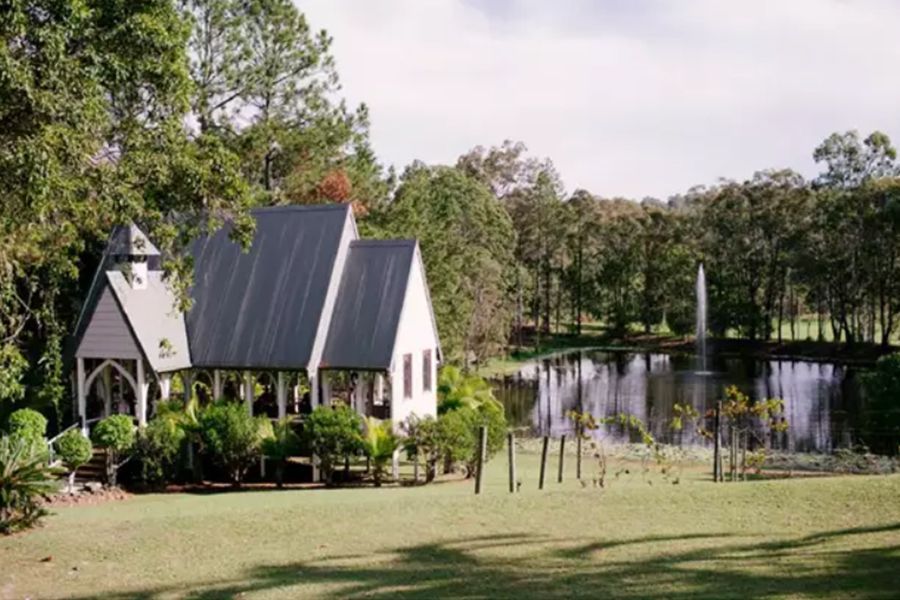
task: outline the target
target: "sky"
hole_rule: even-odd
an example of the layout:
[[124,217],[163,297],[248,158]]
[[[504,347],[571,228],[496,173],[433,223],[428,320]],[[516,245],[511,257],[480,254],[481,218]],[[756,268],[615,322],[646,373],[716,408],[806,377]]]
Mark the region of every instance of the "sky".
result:
[[811,152],[830,132],[856,129],[864,135],[880,129],[900,144],[900,0],[295,0],[314,29],[326,29],[334,38],[333,50],[346,99],[352,104],[364,102],[370,107],[372,143],[383,163],[401,168],[413,160],[449,164],[473,147],[498,145],[507,139],[524,142],[533,156],[552,158],[569,193],[581,187],[603,197],[666,198],[699,184],[712,185],[720,178],[743,180],[762,168],[793,168],[810,178],[819,173]]

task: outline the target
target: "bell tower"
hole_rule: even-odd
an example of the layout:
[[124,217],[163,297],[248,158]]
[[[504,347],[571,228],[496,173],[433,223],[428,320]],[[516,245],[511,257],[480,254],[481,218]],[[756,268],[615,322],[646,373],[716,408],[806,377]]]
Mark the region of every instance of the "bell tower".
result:
[[118,227],[113,235],[110,247],[110,254],[114,263],[123,273],[133,289],[138,290],[147,288],[149,275],[149,263],[151,259],[158,260],[160,252],[140,229],[133,224]]

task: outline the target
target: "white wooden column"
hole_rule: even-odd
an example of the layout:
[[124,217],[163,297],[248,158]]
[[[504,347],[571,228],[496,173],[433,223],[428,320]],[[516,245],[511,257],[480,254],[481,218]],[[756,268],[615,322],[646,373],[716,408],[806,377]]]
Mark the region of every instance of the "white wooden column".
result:
[[392,455],[392,477],[394,481],[399,480],[399,469],[400,455],[401,449],[397,448]]
[[104,417],[110,416],[112,413],[112,392],[111,371],[111,367],[108,366],[103,368],[102,377],[102,383],[104,391]]
[[77,358],[77,372],[76,376],[77,398],[77,407],[81,428],[85,436],[89,435],[86,420],[86,408],[85,385],[85,371],[83,358]]
[[[308,383],[310,387],[310,405],[313,410],[320,405],[319,383],[318,376],[318,369],[312,369],[307,372]],[[322,479],[319,467],[319,459],[314,453],[311,457],[312,475],[313,482],[318,482]]]
[[384,374],[380,372],[375,374],[375,383],[373,396],[373,400],[379,404],[383,403],[384,397]]
[[244,400],[250,415],[253,416],[253,408],[255,389],[255,379],[251,371],[244,371]]
[[193,372],[186,370],[181,372],[181,377],[183,388],[183,396],[185,405],[189,404],[193,395],[193,389],[194,377]]
[[365,415],[364,407],[362,405],[362,400],[364,396],[365,382],[366,372],[357,372],[356,382],[351,393],[351,406],[355,412],[361,415]]
[[213,396],[212,400],[216,402],[221,399],[223,393],[221,373],[217,368],[213,372]]
[[[392,476],[396,482],[399,478],[399,465],[401,448],[396,448],[392,456]],[[391,422],[391,426],[396,433],[397,425],[394,416],[395,407],[394,396],[394,389],[393,382],[391,382],[392,397],[390,399],[390,412],[388,416]],[[380,392],[383,402],[384,388],[384,379],[383,376],[379,378],[380,388]]]
[[282,419],[286,417],[287,388],[287,378],[285,372],[278,372],[276,386],[276,395],[278,414],[278,418]]
[[142,427],[146,426],[148,413],[148,400],[149,384],[146,379],[143,359],[137,359],[137,400],[136,398],[138,426]]
[[160,399],[163,401],[169,401],[171,394],[171,373],[160,374],[158,381],[160,389]]
[[326,406],[331,406],[332,402],[331,384],[329,371],[322,371],[319,375],[321,383],[322,396],[320,402]]
[[314,409],[320,405],[320,398],[318,380],[318,376],[314,369],[313,371],[308,372],[308,381],[310,388],[310,404],[312,409]]

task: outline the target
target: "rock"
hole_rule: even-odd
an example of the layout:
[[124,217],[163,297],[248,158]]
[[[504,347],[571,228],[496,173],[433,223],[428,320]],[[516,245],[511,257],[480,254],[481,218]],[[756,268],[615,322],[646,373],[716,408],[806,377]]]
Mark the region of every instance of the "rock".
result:
[[99,482],[88,482],[84,485],[84,489],[88,492],[94,494],[103,492],[103,484]]

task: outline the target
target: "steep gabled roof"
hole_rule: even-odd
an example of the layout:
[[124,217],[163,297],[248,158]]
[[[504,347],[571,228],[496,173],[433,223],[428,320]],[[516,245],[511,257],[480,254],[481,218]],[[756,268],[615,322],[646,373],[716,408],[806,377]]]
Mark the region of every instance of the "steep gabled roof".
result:
[[153,371],[158,373],[174,371],[191,367],[191,362],[183,314],[177,311],[174,295],[164,281],[161,272],[150,272],[146,288],[134,290],[120,270],[105,271],[105,280],[99,294],[99,298],[87,316],[87,327],[79,340],[75,355],[84,358],[109,358],[132,359],[145,358]]
[[164,280],[162,272],[152,271],[148,273],[148,281],[146,289],[134,290],[120,271],[107,271],[107,278],[118,303],[127,318],[131,331],[136,338],[152,370],[159,372],[173,371],[192,367],[183,313],[178,311],[174,295]]
[[385,241],[353,241],[344,270],[322,360],[322,368],[389,369],[416,247],[416,241],[389,240]]
[[347,205],[318,206],[280,207],[255,210],[256,230],[252,244],[246,253],[230,239],[227,227],[194,243],[191,250],[195,263],[192,307],[187,316],[188,337],[194,366],[202,368],[307,368],[346,222],[351,216]]

